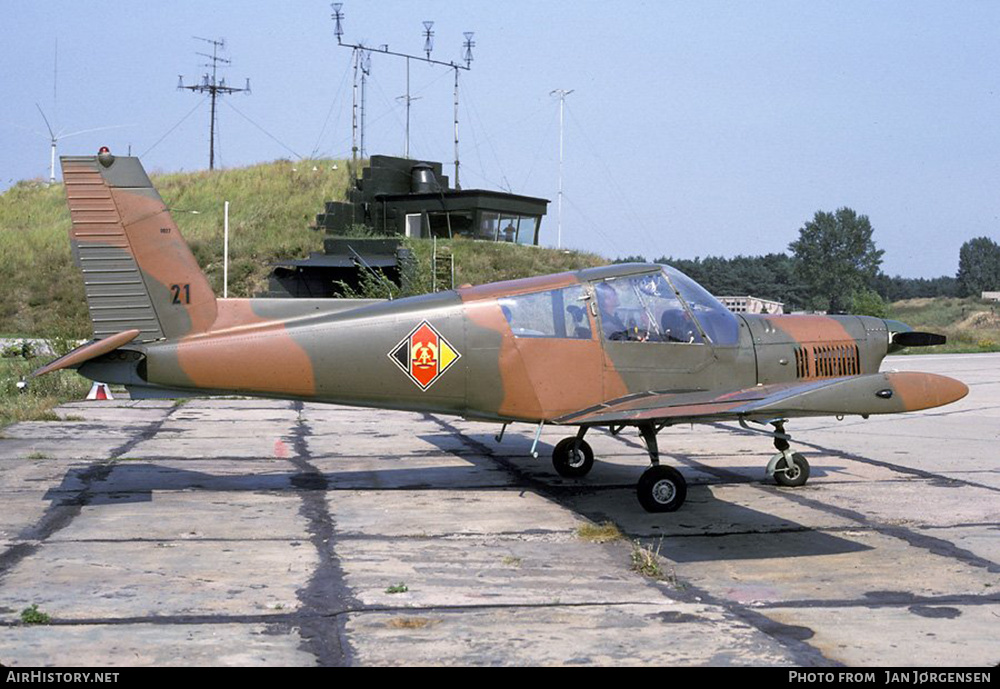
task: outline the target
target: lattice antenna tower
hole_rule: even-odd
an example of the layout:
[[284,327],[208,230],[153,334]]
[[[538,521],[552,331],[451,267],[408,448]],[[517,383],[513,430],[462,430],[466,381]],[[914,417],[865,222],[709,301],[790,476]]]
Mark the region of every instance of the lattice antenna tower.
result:
[[220,65],[226,66],[231,64],[230,60],[220,57],[218,52],[225,49],[225,39],[210,39],[194,36],[195,40],[206,42],[212,46],[212,54],[197,52],[200,56],[207,58],[209,62],[202,65],[212,71],[203,75],[201,84],[184,85],[183,75],[179,75],[178,90],[187,90],[200,93],[209,93],[211,100],[210,129],[210,170],[214,170],[216,132],[217,124],[217,98],[221,96],[236,93],[243,93],[248,96],[251,92],[250,81],[248,77],[243,89],[226,85],[225,77],[218,79],[218,72]]
[[[410,95],[409,65],[412,59],[430,64],[444,66],[454,71],[454,131],[455,165],[454,184],[456,189],[460,189],[459,171],[460,167],[459,142],[459,70],[471,71],[472,49],[476,44],[472,39],[474,32],[464,32],[465,40],[462,46],[464,64],[453,61],[445,62],[431,58],[434,47],[434,21],[423,21],[424,57],[390,50],[387,43],[374,50],[362,44],[344,43],[344,23],[343,3],[331,3],[333,11],[331,17],[335,23],[335,35],[339,46],[351,48],[354,54],[354,91],[352,125],[352,164],[356,167],[358,152],[358,89],[359,71],[363,80],[370,72],[370,57],[374,53],[404,58],[406,62],[407,76],[407,94],[398,98],[406,101],[406,125],[405,156],[409,158],[409,138],[410,108],[412,101],[419,99]],[[364,137],[362,116],[362,142]]]

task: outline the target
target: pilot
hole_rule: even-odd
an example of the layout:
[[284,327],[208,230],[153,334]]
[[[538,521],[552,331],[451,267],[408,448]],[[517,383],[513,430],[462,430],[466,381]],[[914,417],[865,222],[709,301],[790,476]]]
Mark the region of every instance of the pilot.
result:
[[595,289],[599,309],[601,313],[601,323],[603,334],[606,339],[622,340],[627,338],[627,327],[617,313],[619,305],[619,298],[615,288],[606,282],[596,283]]

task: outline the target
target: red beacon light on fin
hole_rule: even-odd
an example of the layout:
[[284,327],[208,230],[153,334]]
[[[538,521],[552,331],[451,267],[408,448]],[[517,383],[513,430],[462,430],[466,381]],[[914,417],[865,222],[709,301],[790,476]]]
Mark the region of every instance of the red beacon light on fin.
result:
[[98,160],[105,168],[110,167],[114,163],[115,157],[111,153],[109,147],[103,146],[99,149]]

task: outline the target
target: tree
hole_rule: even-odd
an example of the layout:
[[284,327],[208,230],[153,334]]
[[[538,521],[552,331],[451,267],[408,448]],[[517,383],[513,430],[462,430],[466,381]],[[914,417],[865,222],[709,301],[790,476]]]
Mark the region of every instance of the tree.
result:
[[809,306],[839,313],[850,309],[855,292],[874,287],[879,273],[884,251],[877,249],[872,238],[873,229],[867,217],[845,207],[833,213],[817,211],[813,219],[802,227],[798,239],[789,245],[795,259],[795,270],[807,290]]
[[851,313],[857,315],[866,315],[881,318],[889,318],[889,306],[883,299],[878,292],[870,288],[863,288],[852,295]]
[[992,240],[986,237],[980,237],[965,242],[960,249],[959,258],[959,267],[957,278],[963,296],[979,296],[984,291],[995,291],[1000,290],[1000,246]]
[[805,291],[799,283],[794,267],[794,260],[784,253],[761,256],[738,256],[731,258],[710,256],[705,258],[683,259],[664,256],[653,261],[673,266],[699,283],[714,295],[738,296],[749,295],[783,302],[787,311],[805,306]]

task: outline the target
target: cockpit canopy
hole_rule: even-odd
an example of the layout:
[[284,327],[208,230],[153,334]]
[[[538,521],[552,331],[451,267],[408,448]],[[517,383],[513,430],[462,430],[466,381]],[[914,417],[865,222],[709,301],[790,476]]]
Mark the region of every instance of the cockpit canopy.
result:
[[739,322],[737,317],[698,284],[680,272],[668,266],[659,266],[654,270],[607,277],[563,288],[500,298],[499,303],[515,337],[532,337],[574,339],[591,339],[591,322],[587,315],[588,306],[604,339],[610,341],[729,346],[739,343]]
[[667,342],[693,344],[736,345],[739,338],[739,323],[736,316],[698,284],[680,272],[667,265],[655,272],[625,276],[595,282],[594,286],[603,335],[608,340],[651,342]]

